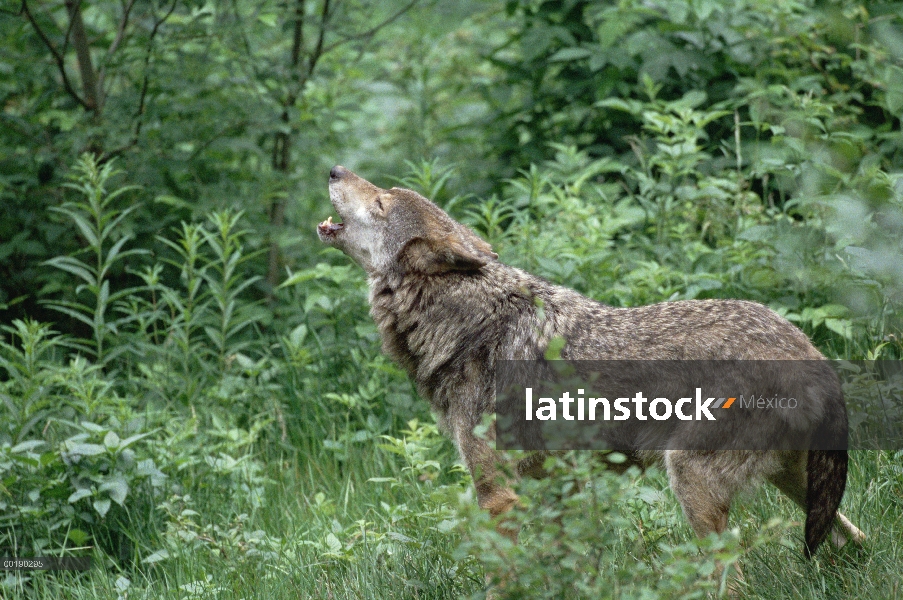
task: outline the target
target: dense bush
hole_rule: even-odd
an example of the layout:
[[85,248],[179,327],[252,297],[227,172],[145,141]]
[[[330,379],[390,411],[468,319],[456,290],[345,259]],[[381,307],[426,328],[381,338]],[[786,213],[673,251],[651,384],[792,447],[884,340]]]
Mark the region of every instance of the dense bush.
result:
[[[828,148],[853,172],[862,160],[879,168],[899,164],[902,148],[899,135],[903,87],[898,7],[895,3],[834,1],[821,3],[795,2],[698,1],[597,3],[580,1],[508,1],[507,10],[520,24],[492,56],[503,71],[506,85],[499,88],[496,119],[501,132],[493,147],[515,167],[550,158],[549,142],[573,144],[597,156],[623,155],[631,151],[631,139],[641,133],[642,115],[623,113],[610,99],[643,100],[649,90],[645,78],[654,83],[659,97],[670,102],[695,89],[698,99],[727,110],[722,117],[703,123],[710,152],[718,159],[735,159],[714,151],[726,143],[730,152],[735,133],[744,147],[746,160],[754,161],[775,136],[814,138],[830,132]],[[787,190],[775,179],[758,182],[767,197]],[[779,155],[799,149],[779,142]],[[828,123],[809,121],[813,115]]]

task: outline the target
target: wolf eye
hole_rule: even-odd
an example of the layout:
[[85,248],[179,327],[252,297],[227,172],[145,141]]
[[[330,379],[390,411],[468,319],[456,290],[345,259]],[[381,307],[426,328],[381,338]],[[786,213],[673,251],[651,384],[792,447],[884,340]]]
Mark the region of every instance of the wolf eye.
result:
[[384,208],[381,200],[379,196],[377,196],[375,200],[375,203],[378,209],[381,213],[384,212]]

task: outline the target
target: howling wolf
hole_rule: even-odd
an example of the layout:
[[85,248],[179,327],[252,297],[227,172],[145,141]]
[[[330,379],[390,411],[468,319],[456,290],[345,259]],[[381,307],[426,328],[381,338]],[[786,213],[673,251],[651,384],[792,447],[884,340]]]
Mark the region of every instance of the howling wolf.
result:
[[[824,360],[823,356],[799,329],[760,303],[734,300],[675,301],[634,308],[612,308],[500,262],[489,244],[429,200],[408,189],[382,189],[338,165],[329,172],[329,195],[342,223],[329,218],[316,228],[321,241],[346,253],[368,273],[370,312],[381,334],[383,350],[409,374],[440,419],[440,426],[454,441],[475,482],[479,505],[495,516],[508,510],[518,501],[489,441],[473,432],[485,414],[494,412],[496,370],[500,361],[542,359],[551,339],[564,339],[561,358],[572,360]],[[734,451],[663,450],[634,456],[640,463],[663,462],[672,488],[697,536],[725,530],[732,498],[740,490],[765,479],[773,483],[806,512],[804,552],[808,558],[832,530],[832,541],[841,546],[848,538],[860,543],[865,535],[837,510],[846,485],[848,458],[846,448],[847,420],[842,392],[836,378],[822,387],[824,395],[810,400],[812,419],[801,422],[797,440],[829,440],[829,450],[812,443],[798,450]],[[527,458],[506,472],[533,476],[542,460]]]

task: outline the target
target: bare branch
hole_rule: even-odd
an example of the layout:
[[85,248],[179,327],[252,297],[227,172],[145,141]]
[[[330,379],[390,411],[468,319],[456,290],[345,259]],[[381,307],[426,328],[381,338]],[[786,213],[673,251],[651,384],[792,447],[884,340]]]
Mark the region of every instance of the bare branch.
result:
[[[301,61],[301,55],[304,48],[305,0],[297,0],[295,11],[293,31],[293,40],[289,63],[289,67],[290,71],[296,71]],[[298,77],[298,85],[296,90],[290,87],[285,98],[281,100],[283,108],[281,118],[284,122],[288,122],[289,118],[288,110],[290,106],[294,105],[298,95],[303,88],[307,78],[303,73]],[[277,164],[275,157],[273,164]]]
[[107,72],[107,68],[110,59],[116,51],[124,38],[124,34],[129,20],[131,11],[134,5],[136,0],[129,0],[127,4],[123,0],[123,14],[117,28],[116,36],[108,49],[100,71],[98,85],[101,94],[105,95],[104,84]]
[[90,46],[85,29],[81,11],[82,0],[65,0],[70,19],[70,25],[73,37],[73,42],[82,83],[85,102],[97,116],[102,111],[101,99],[98,93],[96,74],[91,57]]
[[[73,28],[74,20],[70,18],[69,23],[64,36],[62,49],[60,52],[64,57],[68,51],[70,38]],[[52,18],[49,14],[48,17],[52,19]],[[79,1],[80,6],[80,0]]]
[[292,50],[290,64],[292,68],[296,68],[299,63],[301,50],[304,48],[304,31],[303,31],[305,11],[304,6],[304,0],[297,0],[295,12],[295,21]]
[[350,36],[346,36],[330,45],[326,46],[322,53],[325,54],[338,47],[352,41],[369,39],[376,35],[380,30],[394,22],[415,6],[421,0],[411,0],[410,2],[394,14],[382,22],[362,33]]
[[[290,70],[297,70],[301,60],[301,54],[304,47],[304,34],[305,0],[297,0],[295,11],[295,16],[293,32],[293,41],[290,59]],[[277,132],[274,143],[272,164],[275,169],[287,171],[290,151],[290,138],[286,132]],[[298,89],[289,89],[288,93],[282,102],[283,108],[280,118],[285,124],[290,122],[289,108],[296,103],[298,93],[302,90],[307,79],[306,73],[299,76]],[[328,7],[329,0],[325,0],[324,14]]]
[[164,15],[155,21],[149,36],[147,48],[144,59],[143,77],[141,89],[139,95],[139,101],[134,115],[135,125],[131,139],[125,144],[107,153],[101,161],[104,162],[127,151],[138,144],[143,124],[143,120],[149,83],[149,66],[153,52],[153,46],[154,40],[161,26],[168,20],[175,10],[179,0],[173,0],[172,4]]
[[324,39],[330,14],[329,8],[330,0],[323,0],[323,4],[317,41],[315,46],[309,58],[307,71],[305,75],[305,80],[312,76],[317,63],[322,55],[324,51],[323,47]]
[[87,110],[91,110],[91,108],[85,100],[76,92],[71,83],[66,72],[64,57],[48,37],[40,26],[28,7],[26,0],[22,1],[22,11],[36,32],[50,52],[56,64],[66,91],[80,106]]

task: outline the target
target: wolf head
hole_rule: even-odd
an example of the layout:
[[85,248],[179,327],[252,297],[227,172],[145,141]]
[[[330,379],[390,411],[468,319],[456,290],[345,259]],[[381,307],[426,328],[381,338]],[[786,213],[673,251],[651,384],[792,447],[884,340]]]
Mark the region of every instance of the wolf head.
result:
[[435,204],[413,191],[400,188],[382,189],[363,179],[341,166],[337,166],[330,170],[329,187],[330,199],[342,222],[334,223],[331,217],[319,224],[317,230],[320,240],[329,245],[340,249],[371,274],[384,274],[394,271],[431,275],[451,271],[477,270],[497,258],[490,245],[465,226],[457,222]]

